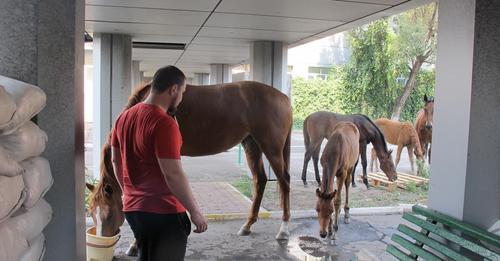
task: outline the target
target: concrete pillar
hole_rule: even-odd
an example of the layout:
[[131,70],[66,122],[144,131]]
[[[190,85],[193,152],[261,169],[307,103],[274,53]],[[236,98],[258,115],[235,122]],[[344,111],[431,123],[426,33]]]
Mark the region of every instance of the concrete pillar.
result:
[[194,73],[193,84],[196,85],[209,85],[209,74],[207,73]]
[[439,13],[436,86],[433,134],[431,174],[429,197],[429,207],[477,226],[487,229],[500,219],[500,135],[500,89],[497,84],[500,80],[500,54],[497,49],[500,38],[500,2],[495,0],[439,0]]
[[138,61],[132,61],[131,74],[131,92],[132,94],[134,90],[142,81],[142,77],[140,69],[140,62]]
[[290,91],[287,83],[288,79],[287,74],[287,56],[288,48],[286,43],[271,41],[258,41],[252,43],[250,54],[250,79],[270,85],[286,94],[286,95],[290,96]]
[[[287,82],[288,79],[287,74],[287,56],[288,48],[286,43],[271,41],[257,41],[252,44],[250,52],[250,79],[270,85],[279,90],[288,96],[290,96],[290,91]],[[276,180],[276,176],[272,170],[267,159],[264,159],[264,166],[269,180]]]
[[99,177],[100,149],[106,141],[114,122],[126,103],[130,94],[131,84],[132,78],[131,74],[132,68],[132,44],[131,37],[126,35],[95,33],[94,38],[93,54],[94,68],[94,130],[93,134],[94,176]]
[[48,144],[42,156],[49,160],[54,181],[53,186],[44,197],[53,208],[53,219],[44,231],[46,242],[45,260],[85,260],[85,224],[84,201],[84,143],[83,92],[84,39],[84,0],[49,0],[43,1],[33,0],[19,1],[9,0],[2,2],[0,10],[0,30],[0,74],[36,85],[42,88],[47,93],[47,105],[37,117],[37,123],[48,135]]
[[210,67],[210,84],[216,84],[232,82],[232,66],[227,64],[211,64]]

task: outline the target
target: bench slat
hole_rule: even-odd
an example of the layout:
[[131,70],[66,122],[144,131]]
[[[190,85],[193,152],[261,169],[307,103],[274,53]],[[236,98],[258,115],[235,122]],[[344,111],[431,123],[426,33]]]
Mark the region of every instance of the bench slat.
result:
[[410,257],[406,254],[400,250],[396,247],[392,245],[388,245],[388,246],[386,249],[387,253],[388,252],[395,257],[400,260],[407,261],[414,261],[415,259]]
[[484,232],[481,229],[471,225],[463,223],[463,222],[452,217],[449,217],[436,211],[428,209],[418,205],[414,205],[412,209],[415,213],[428,217],[438,222],[450,227],[458,230],[469,236],[488,242],[500,248],[500,236],[496,235],[492,233]]
[[416,240],[420,243],[422,243],[427,246],[453,259],[454,260],[471,260],[468,258],[464,257],[460,254],[447,247],[447,246],[433,239],[422,234],[403,224],[401,224],[397,227],[399,231]]
[[419,218],[412,214],[408,213],[404,213],[403,218],[418,226],[427,230],[437,235],[457,244],[460,246],[465,248],[484,257],[494,260],[500,260],[500,256],[489,250],[479,245],[458,236],[446,230],[426,221]]
[[397,234],[393,234],[391,238],[393,241],[399,244],[408,250],[412,253],[421,257],[426,260],[433,261],[440,261],[443,259],[441,259],[435,255],[421,248],[416,246],[411,242],[405,239]]

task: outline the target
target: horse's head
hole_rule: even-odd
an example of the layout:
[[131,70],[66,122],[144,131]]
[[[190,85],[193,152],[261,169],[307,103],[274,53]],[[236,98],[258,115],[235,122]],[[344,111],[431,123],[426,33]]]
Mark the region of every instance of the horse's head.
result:
[[380,167],[386,175],[390,181],[394,181],[397,180],[397,174],[392,157],[392,150],[389,150],[384,157],[384,155],[382,155],[379,157],[380,163]]
[[[120,228],[124,221],[124,214],[122,210],[121,192],[115,188],[108,184],[93,186],[87,183],[87,188],[92,191],[91,202],[89,209],[89,214],[91,215],[96,227],[98,223],[102,224],[102,236],[110,237],[119,234]],[[97,222],[99,218],[100,222]]]
[[424,100],[425,104],[424,108],[425,118],[425,125],[424,125],[427,130],[431,130],[432,129],[433,121],[433,111],[434,99],[433,97],[429,97],[426,95],[424,95]]
[[331,216],[334,210],[333,201],[334,196],[335,198],[336,191],[329,193],[321,192],[318,187],[316,191],[317,200],[316,207],[316,211],[317,211],[320,228],[319,232],[321,237],[324,238],[327,236],[327,230],[331,225],[332,219],[331,221]]
[[102,236],[113,236],[117,234],[121,225],[124,223],[124,214],[122,210],[122,193],[115,177],[111,163],[111,148],[108,142],[104,146],[101,153],[100,172],[101,177],[99,183],[94,187],[93,185],[87,184],[87,188],[92,192],[90,198],[89,214],[92,216],[94,223],[97,227],[98,222],[96,221],[99,219],[102,226]]

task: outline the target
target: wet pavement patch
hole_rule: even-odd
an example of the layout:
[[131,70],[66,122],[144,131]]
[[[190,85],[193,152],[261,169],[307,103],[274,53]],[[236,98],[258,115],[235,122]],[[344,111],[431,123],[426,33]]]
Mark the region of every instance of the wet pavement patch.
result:
[[298,244],[301,250],[310,255],[317,257],[321,257],[329,255],[330,254],[326,251],[321,249],[324,247],[324,243],[321,240],[314,237],[306,236],[302,236],[298,238]]

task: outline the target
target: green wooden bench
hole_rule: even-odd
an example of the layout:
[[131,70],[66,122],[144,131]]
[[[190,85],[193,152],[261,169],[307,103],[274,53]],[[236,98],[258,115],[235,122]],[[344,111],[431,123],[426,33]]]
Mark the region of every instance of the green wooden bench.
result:
[[[488,232],[473,226],[467,224],[459,220],[415,204],[412,209],[412,213],[404,213],[402,218],[419,227],[421,231],[417,231],[403,224],[398,225],[398,231],[407,237],[404,237],[398,234],[393,234],[391,239],[401,247],[405,249],[404,251],[394,245],[389,244],[386,251],[395,257],[400,260],[496,260],[500,261],[500,253],[496,252],[500,247],[500,236]],[[465,249],[473,253],[478,256],[464,255],[464,251],[459,251],[460,248]],[[485,242],[495,247],[490,249],[485,245],[480,242]]]

